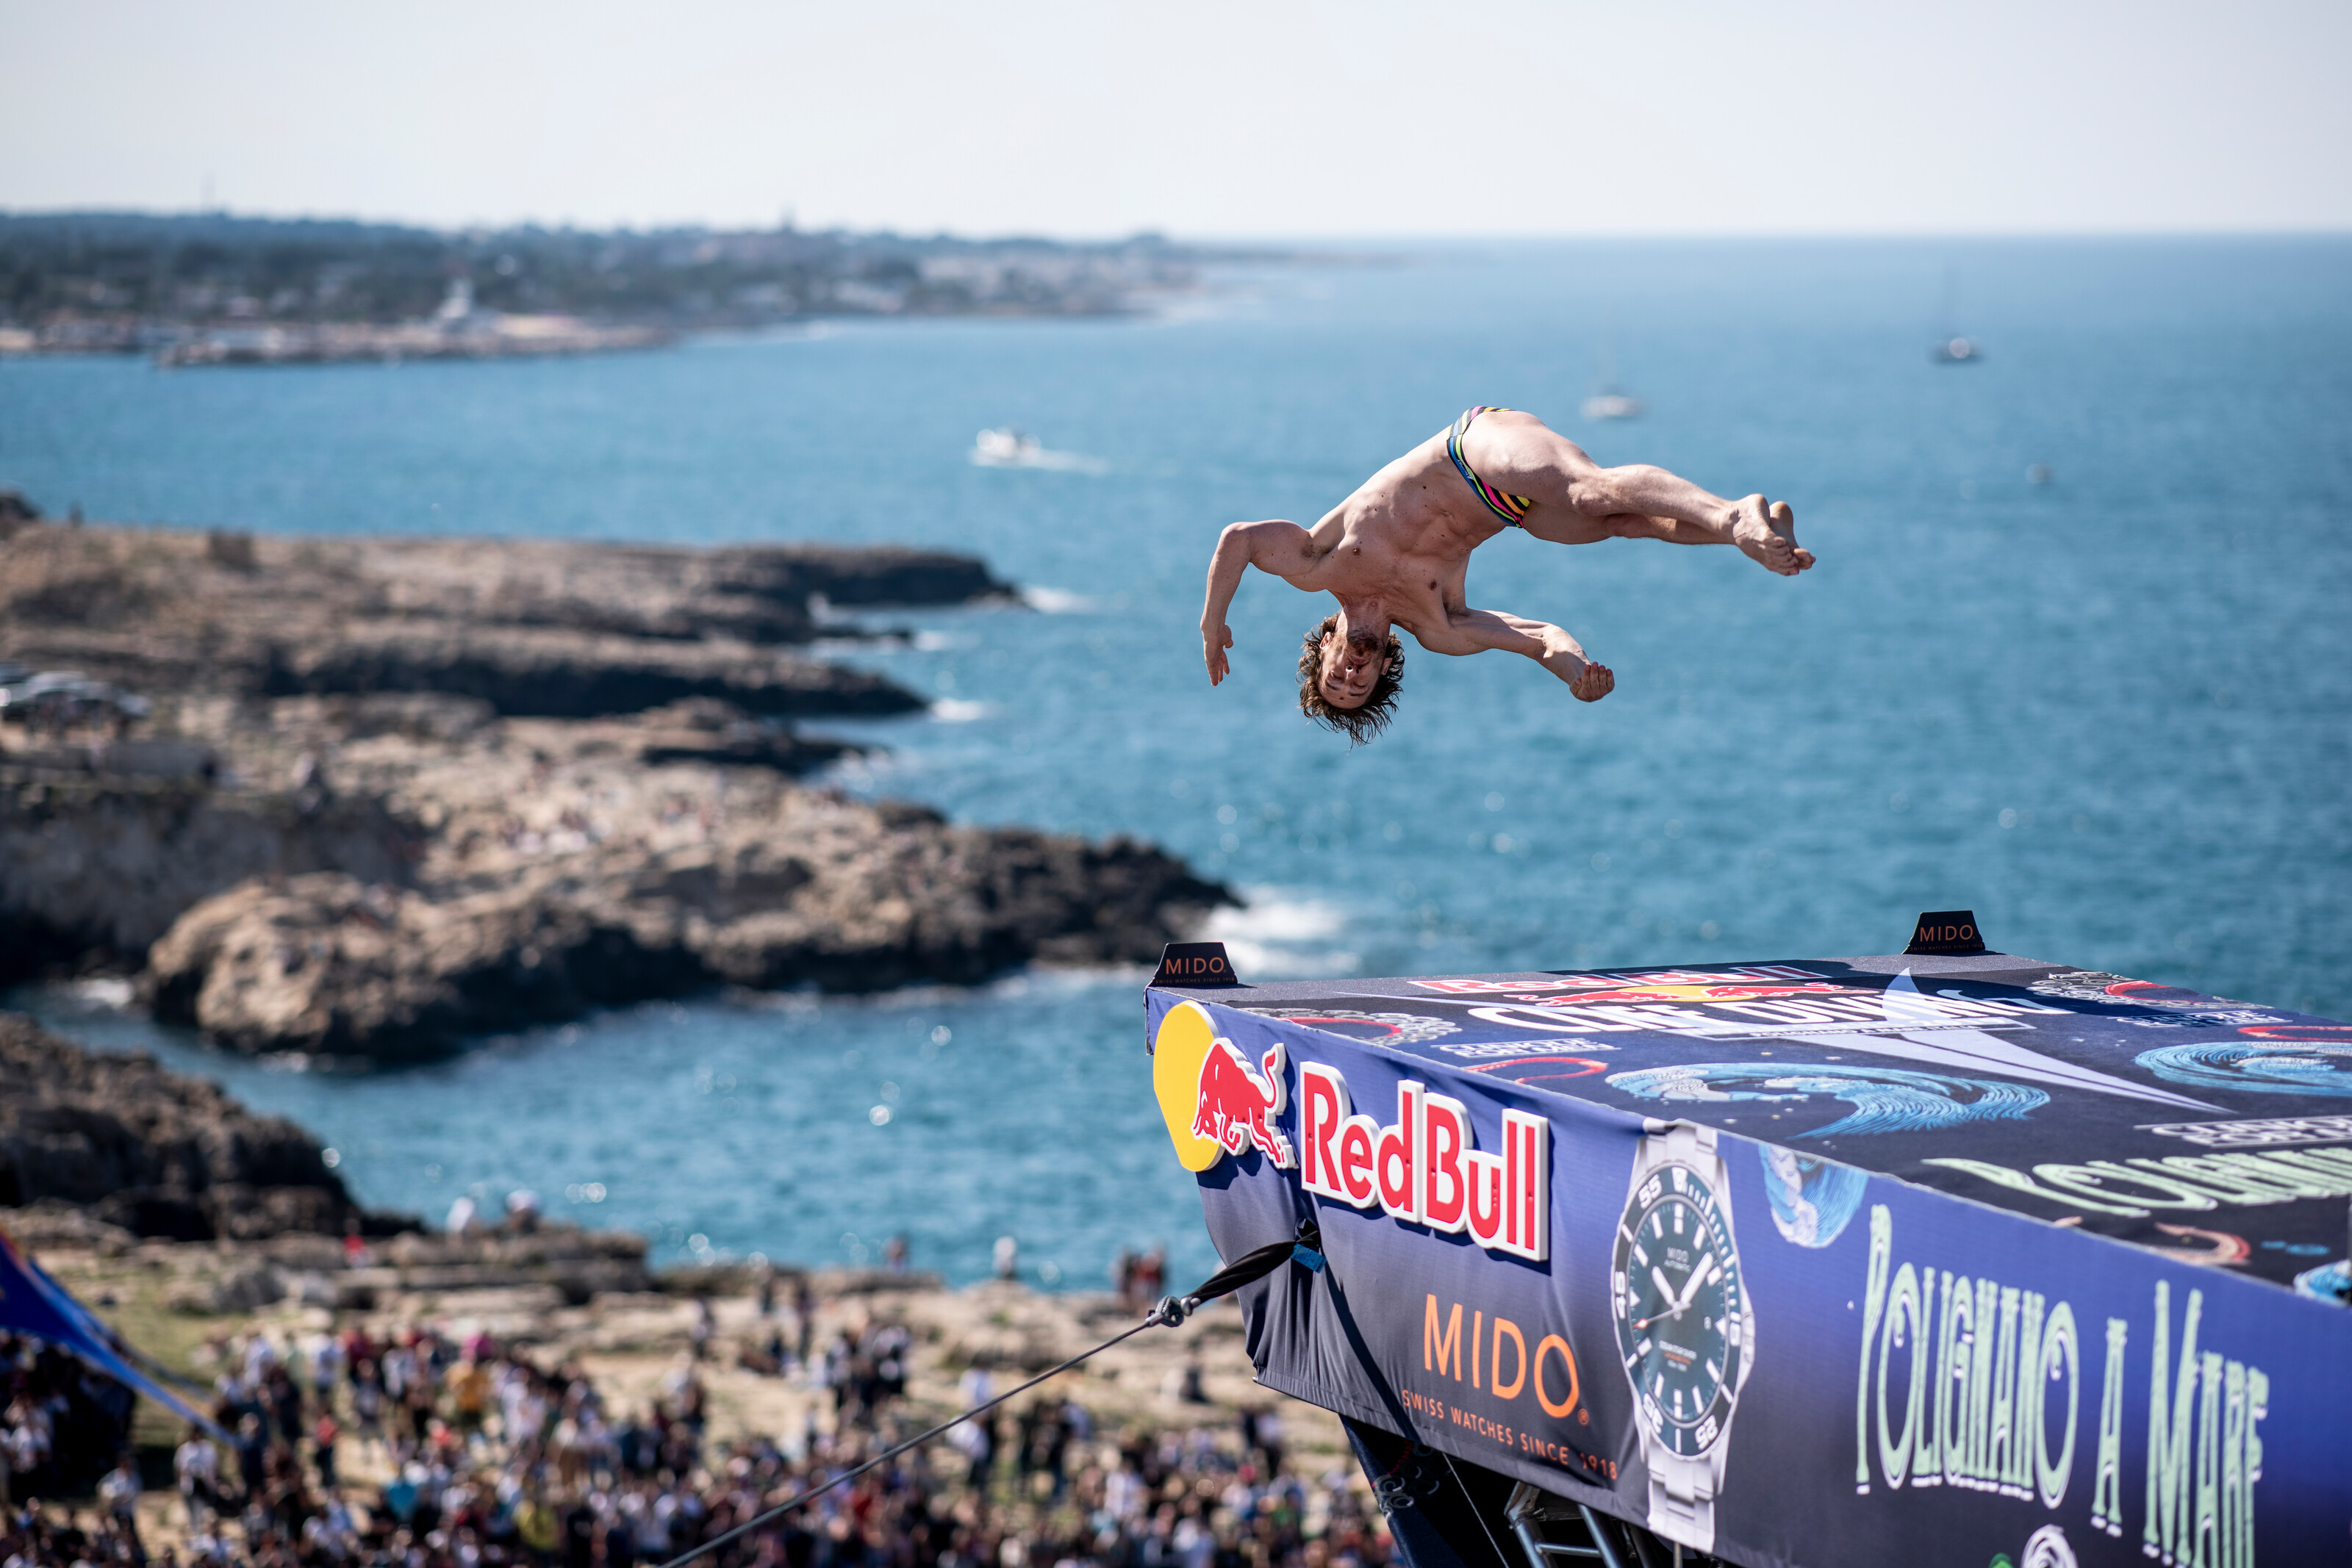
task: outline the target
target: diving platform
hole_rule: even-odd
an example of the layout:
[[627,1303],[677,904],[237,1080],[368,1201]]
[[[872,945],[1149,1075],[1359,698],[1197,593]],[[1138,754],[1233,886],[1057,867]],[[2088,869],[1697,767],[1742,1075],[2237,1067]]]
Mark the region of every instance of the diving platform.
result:
[[1153,1082],[1178,1162],[1198,1178],[1210,1235],[1227,1260],[1296,1237],[1294,1260],[1239,1295],[1261,1383],[1340,1414],[1414,1568],[1525,1568],[1692,1562],[1880,1568],[1895,1553],[1963,1564],[2296,1563],[2342,1560],[2352,1511],[2352,1313],[2346,1311],[2352,1191],[2352,1026],[1985,948],[1966,914],[1924,917],[1906,954],[1623,969],[1244,984],[1214,944],[1173,947],[1146,995]]

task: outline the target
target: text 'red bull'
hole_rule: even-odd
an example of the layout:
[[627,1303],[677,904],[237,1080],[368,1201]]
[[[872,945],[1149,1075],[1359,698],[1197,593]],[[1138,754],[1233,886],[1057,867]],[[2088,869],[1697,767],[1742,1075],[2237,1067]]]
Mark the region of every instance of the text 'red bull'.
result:
[[1506,1109],[1502,1113],[1503,1151],[1491,1155],[1475,1150],[1467,1106],[1409,1079],[1399,1082],[1397,1122],[1383,1129],[1370,1116],[1354,1113],[1342,1074],[1322,1063],[1302,1062],[1299,1069],[1303,1187],[1362,1209],[1378,1206],[1395,1218],[1470,1237],[1481,1247],[1541,1262],[1549,1256],[1549,1124],[1541,1118]]
[[1263,1083],[1252,1071],[1236,1047],[1222,1037],[1214,1040],[1202,1061],[1198,1081],[1192,1135],[1215,1139],[1230,1154],[1239,1155],[1252,1144],[1278,1168],[1291,1168],[1295,1162],[1291,1147],[1273,1121],[1286,1108],[1286,1047],[1278,1040],[1262,1058]]

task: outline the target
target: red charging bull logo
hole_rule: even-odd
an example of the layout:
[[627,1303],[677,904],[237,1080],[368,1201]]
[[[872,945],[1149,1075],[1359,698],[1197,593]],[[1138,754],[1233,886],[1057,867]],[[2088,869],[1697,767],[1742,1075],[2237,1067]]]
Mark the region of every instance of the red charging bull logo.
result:
[[1202,1060],[1197,1080],[1193,1136],[1213,1138],[1227,1153],[1238,1155],[1252,1144],[1278,1167],[1290,1168],[1295,1164],[1291,1145],[1272,1122],[1286,1108],[1286,1049],[1278,1040],[1260,1061],[1264,1080],[1256,1076],[1230,1040],[1218,1037]]
[[1253,1148],[1279,1169],[1295,1167],[1295,1152],[1276,1124],[1288,1103],[1286,1050],[1278,1040],[1255,1065],[1227,1039],[1218,1034],[1207,1012],[1198,1003],[1185,1002],[1168,1009],[1153,1039],[1153,1087],[1180,1162],[1187,1171],[1204,1172],[1223,1157],[1245,1155]]

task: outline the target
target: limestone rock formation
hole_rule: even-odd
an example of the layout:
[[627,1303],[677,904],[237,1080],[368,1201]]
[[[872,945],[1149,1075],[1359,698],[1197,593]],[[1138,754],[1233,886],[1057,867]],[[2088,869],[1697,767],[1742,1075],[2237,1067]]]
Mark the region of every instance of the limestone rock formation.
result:
[[236,1050],[411,1057],[589,1009],[725,985],[864,991],[925,980],[965,984],[1028,962],[1144,962],[1231,894],[1150,846],[950,823],[928,809],[803,787],[795,777],[855,748],[793,731],[799,716],[902,713],[922,704],[884,678],[791,653],[843,605],[964,602],[1009,595],[977,559],[935,552],[807,547],[686,550],[557,541],[281,538],[30,524],[0,547],[0,660],[74,667],[152,695],[152,734],[26,734],[0,724],[0,982],[61,963],[145,967],[141,989],[157,1011]]
[[922,980],[971,982],[1027,961],[1141,963],[1154,957],[1172,929],[1228,896],[1159,851],[1118,840],[1104,844],[1026,831],[958,828],[919,808],[858,802],[827,792],[779,789],[735,805],[731,820],[708,836],[697,822],[663,841],[590,846],[465,886],[453,879],[429,894],[333,873],[249,882],[194,905],[152,948],[143,987],[157,1013],[234,1049],[408,1057],[443,1053],[465,1037],[569,1017],[591,1008],[730,985],[866,991]]
[[98,777],[17,768],[0,769],[0,984],[84,955],[133,964],[189,905],[253,877],[338,868],[373,883],[404,877],[415,848],[416,829],[372,797],[297,799],[298,793],[222,789],[200,781]]
[[76,668],[153,695],[194,689],[278,695],[434,691],[479,696],[501,713],[576,717],[626,713],[694,695],[725,697],[757,714],[875,714],[919,710],[921,700],[877,677],[782,651],[818,636],[823,607],[1010,601],[1013,592],[974,558],[911,549],[785,546],[702,550],[562,541],[377,538],[289,538],[231,532],[19,526],[0,552],[0,618],[10,657],[43,667]]
[[214,1084],[169,1071],[149,1056],[93,1053],[47,1033],[19,1014],[0,1013],[0,1205],[14,1207],[52,1199],[86,1207],[96,1218],[139,1234],[190,1239],[260,1237],[291,1229],[341,1235],[350,1220],[370,1233],[387,1234],[404,1222],[363,1215],[326,1163],[319,1142],[289,1121],[255,1114]]

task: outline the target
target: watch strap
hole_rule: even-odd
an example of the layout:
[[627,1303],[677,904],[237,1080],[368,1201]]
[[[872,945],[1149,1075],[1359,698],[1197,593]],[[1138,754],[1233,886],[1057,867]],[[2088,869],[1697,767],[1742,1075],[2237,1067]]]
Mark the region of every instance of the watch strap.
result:
[[1647,1446],[1649,1526],[1654,1533],[1702,1552],[1711,1552],[1715,1538],[1714,1502],[1717,1481],[1715,1466],[1705,1458],[1688,1458],[1674,1455],[1653,1444]]

